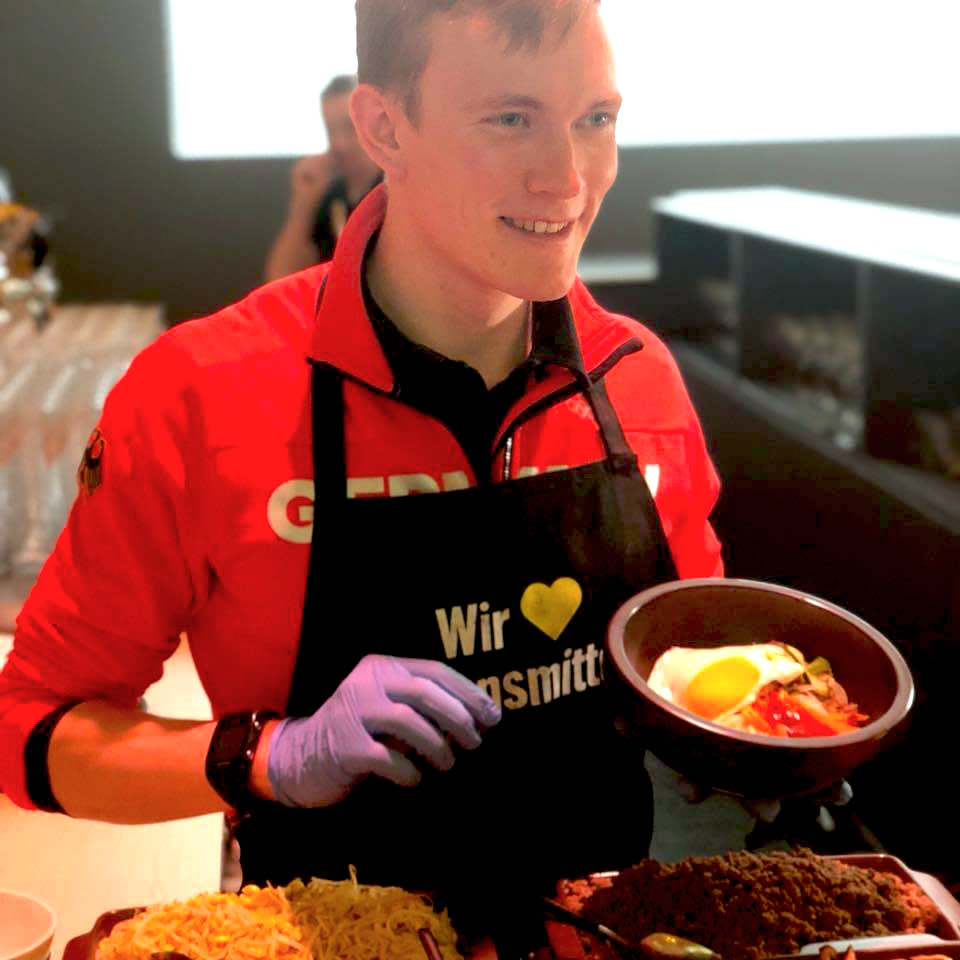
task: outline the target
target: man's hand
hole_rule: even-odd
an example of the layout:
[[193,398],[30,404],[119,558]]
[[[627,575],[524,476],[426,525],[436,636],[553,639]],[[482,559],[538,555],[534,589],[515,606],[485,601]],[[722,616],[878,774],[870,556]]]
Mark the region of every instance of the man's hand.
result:
[[273,243],[267,257],[264,270],[264,279],[271,281],[306,268],[316,263],[320,253],[313,238],[318,206],[337,174],[336,165],[331,153],[303,156],[294,165],[291,172],[291,191],[285,221]]
[[474,683],[445,664],[436,661],[373,655],[365,656],[331,696],[311,717],[281,721],[270,741],[267,773],[275,796],[283,805],[299,807],[327,806],[342,800],[358,782],[372,774],[406,787],[420,782],[421,772],[402,750],[410,748],[439,770],[450,770],[455,759],[450,740],[469,750],[481,744],[481,733],[499,721],[501,708]]
[[[849,803],[853,795],[852,789],[846,780],[841,780],[813,794],[805,795],[800,799],[809,801],[813,805],[819,806],[828,805],[840,807]],[[756,819],[769,824],[775,822],[781,811],[781,801],[777,799],[770,799],[735,796],[736,800]],[[715,792],[696,783],[678,774],[677,789],[682,798],[688,803],[695,804],[702,802]]]
[[297,161],[291,170],[291,205],[307,208],[311,210],[315,209],[335,178],[337,172],[335,162],[330,152],[322,154],[305,156]]

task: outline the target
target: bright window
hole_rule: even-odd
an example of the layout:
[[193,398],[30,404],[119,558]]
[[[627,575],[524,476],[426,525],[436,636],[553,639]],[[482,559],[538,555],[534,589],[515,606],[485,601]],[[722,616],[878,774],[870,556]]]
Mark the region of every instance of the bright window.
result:
[[[769,0],[601,0],[615,46],[619,81],[625,100],[618,139],[626,146],[960,136],[960,60],[955,53],[960,31],[959,0],[808,0],[798,5]],[[317,95],[332,75],[355,71],[354,0],[167,0],[172,150],[180,158],[286,155],[293,156],[324,149],[325,140]]]

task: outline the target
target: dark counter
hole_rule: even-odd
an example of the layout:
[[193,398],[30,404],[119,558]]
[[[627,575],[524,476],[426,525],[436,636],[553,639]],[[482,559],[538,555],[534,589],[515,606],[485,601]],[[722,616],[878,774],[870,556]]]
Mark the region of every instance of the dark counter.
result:
[[841,447],[813,433],[773,392],[740,377],[688,343],[670,342],[702,421],[724,487],[713,520],[724,545],[728,575],[779,582],[813,593],[849,609],[882,631],[902,651],[914,674],[918,698],[907,740],[883,753],[851,777],[858,812],[887,849],[912,866],[960,882],[960,832],[956,828],[953,769],[956,755],[956,679],[960,672],[960,483]]

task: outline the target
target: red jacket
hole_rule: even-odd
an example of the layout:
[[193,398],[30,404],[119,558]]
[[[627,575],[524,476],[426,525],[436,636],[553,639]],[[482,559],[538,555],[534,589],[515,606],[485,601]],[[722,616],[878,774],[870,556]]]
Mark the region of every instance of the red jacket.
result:
[[[18,805],[29,806],[23,762],[25,740],[39,719],[66,700],[105,699],[130,705],[156,680],[184,630],[215,715],[251,708],[284,709],[295,660],[314,512],[309,407],[309,354],[344,370],[348,496],[391,496],[456,489],[476,483],[469,461],[445,425],[391,397],[392,374],[363,306],[358,270],[367,240],[382,219],[385,193],[381,187],[360,206],[342,236],[334,261],[269,284],[215,315],[171,329],[141,353],[107,399],[100,425],[104,445],[101,486],[76,498],[63,534],[18,619],[14,649],[0,678],[0,786]],[[568,295],[586,370],[601,375],[651,488],[681,577],[721,575],[720,547],[707,521],[719,489],[699,427],[674,362],[659,339],[634,321],[603,311],[579,281]],[[597,461],[604,456],[596,425],[582,394],[564,392],[574,378],[560,367],[529,388],[507,417],[505,429],[513,434],[511,478]],[[316,322],[314,312],[320,282],[328,280]],[[495,481],[503,476],[502,454],[493,467]]]

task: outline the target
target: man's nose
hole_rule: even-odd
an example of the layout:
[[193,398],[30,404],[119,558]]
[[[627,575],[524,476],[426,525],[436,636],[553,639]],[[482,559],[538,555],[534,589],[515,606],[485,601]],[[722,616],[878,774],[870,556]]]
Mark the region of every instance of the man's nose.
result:
[[570,136],[550,138],[549,142],[541,142],[535,146],[527,177],[527,189],[534,193],[545,193],[564,198],[571,198],[577,196],[583,188],[582,160],[578,155],[577,146]]

